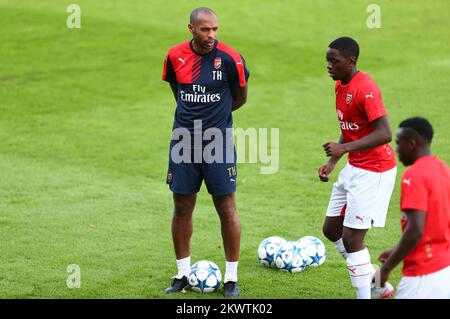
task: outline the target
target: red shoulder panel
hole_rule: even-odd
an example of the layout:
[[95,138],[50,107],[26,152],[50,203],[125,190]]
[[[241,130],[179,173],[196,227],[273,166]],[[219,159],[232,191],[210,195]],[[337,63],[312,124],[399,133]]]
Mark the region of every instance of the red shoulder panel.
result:
[[233,59],[238,73],[240,85],[241,87],[245,87],[247,83],[246,82],[245,76],[244,67],[241,55],[235,50],[231,47],[221,42],[219,42],[217,46],[217,49],[231,56]]
[[168,57],[169,57],[174,69],[178,83],[187,84],[192,83],[192,77],[194,61],[195,55],[190,48],[189,40],[173,47],[169,50]]

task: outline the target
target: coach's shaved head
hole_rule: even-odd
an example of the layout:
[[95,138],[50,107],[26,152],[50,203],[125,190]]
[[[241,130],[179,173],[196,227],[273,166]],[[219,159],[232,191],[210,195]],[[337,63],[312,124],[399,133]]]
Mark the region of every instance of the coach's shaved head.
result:
[[191,12],[190,19],[190,24],[192,24],[192,25],[196,23],[199,15],[202,14],[212,15],[216,17],[217,17],[216,13],[212,10],[210,8],[204,7],[200,7],[195,9]]
[[210,9],[206,7],[200,7],[193,10],[190,16],[190,23],[188,24],[188,28],[193,37],[191,44],[194,51],[199,54],[205,54],[213,50],[215,46],[218,29],[218,22],[217,15]]

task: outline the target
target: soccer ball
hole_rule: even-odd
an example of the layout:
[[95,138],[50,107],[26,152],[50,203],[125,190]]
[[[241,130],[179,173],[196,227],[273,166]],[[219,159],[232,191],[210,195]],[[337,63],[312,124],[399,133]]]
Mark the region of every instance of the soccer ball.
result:
[[214,291],[219,287],[221,282],[222,276],[221,272],[218,266],[214,263],[210,261],[206,260],[202,260],[195,263],[191,268],[190,274],[188,278],[188,282],[192,290],[199,292],[206,293],[210,293]]
[[321,240],[315,237],[311,236],[304,236],[297,241],[302,249],[305,251],[309,259],[310,263],[309,265],[313,267],[317,267],[323,264],[326,258],[326,250],[325,246]]
[[276,268],[281,270],[288,271],[292,273],[300,272],[304,270],[308,265],[308,257],[305,252],[301,247],[298,242],[292,241],[287,241],[281,245],[275,256],[275,264]]
[[258,250],[258,258],[260,263],[265,266],[270,267],[275,267],[274,260],[275,255],[279,248],[281,244],[285,243],[287,241],[281,237],[276,236],[272,236],[263,240],[260,244]]

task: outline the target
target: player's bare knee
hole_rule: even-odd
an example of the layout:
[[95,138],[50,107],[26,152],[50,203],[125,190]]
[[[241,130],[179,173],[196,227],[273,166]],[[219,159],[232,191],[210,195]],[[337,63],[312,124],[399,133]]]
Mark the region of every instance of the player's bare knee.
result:
[[339,233],[338,235],[338,231],[333,227],[327,223],[325,222],[323,226],[322,231],[325,237],[329,240],[333,242],[334,242],[340,239],[343,236]]
[[195,206],[195,203],[187,202],[179,201],[181,202],[175,202],[174,209],[174,214],[176,217],[187,218],[191,217]]
[[220,219],[222,223],[237,223],[239,222],[239,218],[237,214],[236,209],[233,207],[228,207],[224,209],[223,209],[218,212]]
[[337,240],[334,240],[334,235],[333,237],[332,233],[328,232],[328,229],[324,227],[323,230],[322,229],[324,235],[328,240],[333,242]]
[[364,245],[363,240],[360,236],[355,235],[350,232],[344,232],[344,233],[342,237],[344,246],[347,252],[351,253],[354,252],[364,249]]
[[367,231],[367,229],[354,229],[346,227],[344,227],[342,235],[344,246],[347,252],[355,252],[361,250],[365,248],[364,243],[364,238]]
[[330,237],[330,232],[326,223],[325,222],[322,228],[322,231],[324,235],[327,239],[331,240]]

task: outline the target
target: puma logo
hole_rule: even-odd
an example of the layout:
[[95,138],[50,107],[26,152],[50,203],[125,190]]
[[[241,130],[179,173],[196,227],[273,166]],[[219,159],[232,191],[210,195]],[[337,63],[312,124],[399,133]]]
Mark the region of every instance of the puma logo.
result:
[[182,58],[178,58],[179,62],[180,60],[184,65],[185,63],[185,62]]
[[372,92],[369,94],[364,96],[367,98],[371,97],[369,98],[375,98],[373,96],[373,92]]
[[348,269],[351,273],[352,271],[352,274],[355,274],[357,269],[356,267],[350,268],[349,266]]
[[411,178],[407,179],[403,179],[403,183],[409,186],[410,186],[411,182]]

